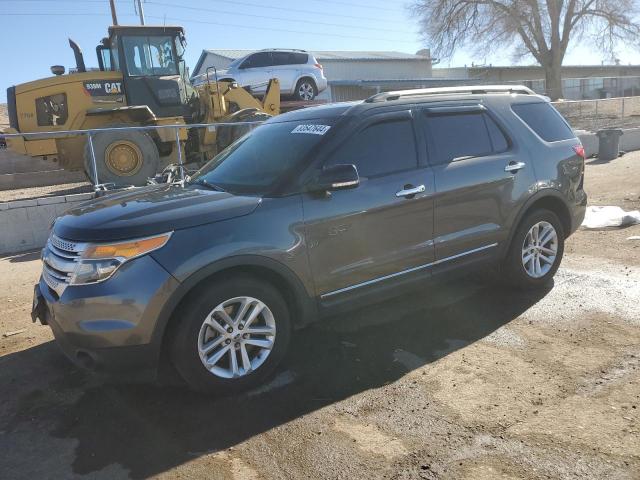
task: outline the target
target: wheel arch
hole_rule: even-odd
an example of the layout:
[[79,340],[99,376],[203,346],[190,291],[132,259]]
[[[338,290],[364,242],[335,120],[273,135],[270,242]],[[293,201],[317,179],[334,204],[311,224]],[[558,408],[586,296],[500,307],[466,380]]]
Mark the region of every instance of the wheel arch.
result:
[[569,236],[573,229],[571,216],[569,207],[561,192],[554,189],[549,188],[541,190],[531,197],[520,210],[513,223],[503,253],[506,254],[518,227],[527,214],[538,209],[546,209],[551,211],[557,215],[563,227],[565,239]]
[[316,89],[318,88],[317,86],[317,82],[313,75],[306,73],[304,73],[299,75],[295,82],[295,87],[302,80],[307,79],[311,81]]
[[167,335],[178,320],[175,314],[183,303],[189,300],[190,295],[197,294],[197,290],[212,281],[232,275],[246,274],[258,277],[275,286],[282,295],[288,306],[294,306],[290,312],[294,328],[300,328],[315,320],[317,313],[317,306],[313,298],[309,296],[302,282],[288,267],[277,261],[269,258],[255,255],[244,255],[227,258],[209,265],[197,271],[184,280],[165,304],[159,316],[152,342],[157,345],[162,360],[167,347]]

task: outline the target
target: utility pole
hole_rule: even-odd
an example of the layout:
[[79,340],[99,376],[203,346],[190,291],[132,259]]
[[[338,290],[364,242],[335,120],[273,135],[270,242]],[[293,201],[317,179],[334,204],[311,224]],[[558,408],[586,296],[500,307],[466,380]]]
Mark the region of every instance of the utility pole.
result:
[[136,0],[137,7],[139,15],[141,25],[145,25],[144,12],[141,0]]
[[114,25],[118,25],[117,17],[116,13],[115,0],[110,0],[110,6],[112,18],[112,24]]

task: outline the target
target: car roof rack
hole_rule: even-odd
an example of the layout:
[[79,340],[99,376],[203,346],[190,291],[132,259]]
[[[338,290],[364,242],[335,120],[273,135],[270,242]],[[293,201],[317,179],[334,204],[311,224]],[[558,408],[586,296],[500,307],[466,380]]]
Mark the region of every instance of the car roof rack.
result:
[[308,53],[308,51],[302,49],[288,48],[266,48],[264,49],[259,50],[260,52],[271,51],[296,52]]
[[521,85],[471,85],[469,86],[443,87],[419,89],[384,92],[372,96],[364,100],[368,103],[373,103],[397,100],[404,97],[420,97],[434,95],[459,94],[466,94],[475,95],[493,93],[522,94],[533,95],[537,94],[528,87]]

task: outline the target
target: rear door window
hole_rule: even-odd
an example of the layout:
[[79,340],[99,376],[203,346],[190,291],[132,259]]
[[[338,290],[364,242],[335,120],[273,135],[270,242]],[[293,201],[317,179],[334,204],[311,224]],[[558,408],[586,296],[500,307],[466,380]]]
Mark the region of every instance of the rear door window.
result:
[[575,134],[557,110],[550,104],[546,102],[536,102],[538,103],[516,104],[512,105],[512,109],[539,137],[548,142],[552,142],[576,138]]
[[289,65],[295,63],[293,61],[292,54],[287,52],[272,52],[273,64],[276,66],[280,66]]
[[428,138],[433,146],[435,157],[431,159],[433,164],[443,164],[469,157],[487,156],[495,151],[493,146],[484,113],[466,113],[459,114],[427,115],[426,120]]
[[326,165],[352,164],[356,166],[361,177],[375,177],[405,170],[417,168],[417,154],[414,131],[411,119],[394,119],[370,125],[350,139],[335,152]]

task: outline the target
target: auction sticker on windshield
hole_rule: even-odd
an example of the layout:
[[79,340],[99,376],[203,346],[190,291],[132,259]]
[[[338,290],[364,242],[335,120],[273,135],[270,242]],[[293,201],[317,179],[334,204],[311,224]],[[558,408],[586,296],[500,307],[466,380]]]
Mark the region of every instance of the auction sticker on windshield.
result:
[[293,129],[291,133],[298,134],[303,133],[307,134],[324,135],[330,128],[330,126],[324,125],[306,124],[308,125],[299,125]]

